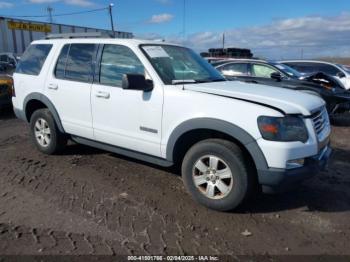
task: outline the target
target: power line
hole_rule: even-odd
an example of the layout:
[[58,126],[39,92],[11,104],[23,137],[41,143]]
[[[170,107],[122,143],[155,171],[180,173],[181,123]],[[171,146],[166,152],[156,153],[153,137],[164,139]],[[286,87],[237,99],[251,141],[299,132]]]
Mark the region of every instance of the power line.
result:
[[[103,8],[95,9],[82,11],[78,12],[65,13],[57,14],[52,14],[52,17],[58,17],[67,16],[83,14],[88,13],[101,11],[110,9],[108,8],[110,7],[105,7]],[[36,18],[47,17],[47,15],[6,15],[6,17],[23,18]]]

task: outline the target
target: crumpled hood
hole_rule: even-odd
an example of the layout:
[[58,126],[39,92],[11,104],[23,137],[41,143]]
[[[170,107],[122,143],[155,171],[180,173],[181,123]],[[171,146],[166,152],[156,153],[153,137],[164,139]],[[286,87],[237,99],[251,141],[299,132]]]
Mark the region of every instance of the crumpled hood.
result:
[[236,81],[226,81],[222,82],[216,82],[192,84],[185,84],[183,89],[192,91],[206,93],[245,100],[255,103],[262,104],[282,110],[285,114],[302,114],[307,116],[326,103],[320,98],[314,95],[308,94],[302,92],[276,87],[247,83]]

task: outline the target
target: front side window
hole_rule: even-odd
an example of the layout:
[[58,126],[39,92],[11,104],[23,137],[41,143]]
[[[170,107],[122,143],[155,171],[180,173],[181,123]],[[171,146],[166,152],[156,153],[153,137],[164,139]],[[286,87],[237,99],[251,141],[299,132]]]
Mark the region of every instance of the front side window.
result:
[[192,50],[180,46],[164,45],[142,45],[141,47],[164,83],[169,85],[174,84],[198,83],[218,81],[226,81],[217,70]]
[[252,75],[256,77],[269,78],[271,78],[271,74],[279,71],[271,67],[259,64],[253,64],[252,67]]
[[16,72],[17,73],[32,75],[39,75],[43,65],[53,45],[49,44],[35,44],[29,46],[21,58],[17,67]]
[[302,76],[302,74],[293,68],[285,64],[280,63],[276,63],[273,65],[282,71],[287,75],[292,78],[301,78]]
[[233,63],[224,66],[220,68],[220,71],[226,76],[247,76],[248,74],[248,64],[246,63]]
[[122,79],[124,74],[138,74],[145,75],[145,68],[141,62],[131,49],[125,46],[115,45],[108,45],[110,44],[104,46],[101,60],[100,69],[100,83],[105,85],[118,86],[122,86]]
[[86,82],[90,82],[92,78],[93,72],[93,62],[95,58],[96,50],[97,46],[94,44],[71,44],[68,55],[65,70],[65,78],[76,81]]

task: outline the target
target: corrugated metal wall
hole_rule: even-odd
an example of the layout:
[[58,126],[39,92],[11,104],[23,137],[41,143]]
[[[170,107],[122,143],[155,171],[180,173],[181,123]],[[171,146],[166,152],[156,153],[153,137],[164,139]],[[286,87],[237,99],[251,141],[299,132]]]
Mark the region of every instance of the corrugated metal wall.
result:
[[[32,41],[44,38],[47,33],[43,32],[30,31],[26,30],[9,29],[8,25],[8,21],[21,22],[23,23],[47,25],[47,23],[38,22],[34,21],[17,19],[12,19],[4,17],[0,17],[0,52],[9,52],[18,54],[22,54],[26,48]],[[98,32],[102,32],[108,34],[112,34],[112,31],[110,30],[99,29],[75,26],[66,25],[58,24],[49,24],[51,27],[51,33],[57,34],[58,33],[65,33]],[[116,37],[121,38],[133,38],[133,34],[128,32],[116,32]]]

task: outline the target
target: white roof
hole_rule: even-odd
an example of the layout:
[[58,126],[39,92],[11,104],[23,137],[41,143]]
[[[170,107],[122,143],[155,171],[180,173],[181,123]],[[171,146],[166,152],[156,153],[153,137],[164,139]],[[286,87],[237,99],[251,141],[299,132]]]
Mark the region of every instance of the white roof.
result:
[[107,44],[116,44],[129,45],[138,46],[142,44],[166,45],[170,45],[181,46],[181,45],[170,43],[159,41],[150,40],[136,39],[132,39],[112,38],[62,38],[58,39],[45,39],[33,41],[32,44],[49,44],[47,43],[53,44],[60,43],[58,44],[67,43],[86,43]]

